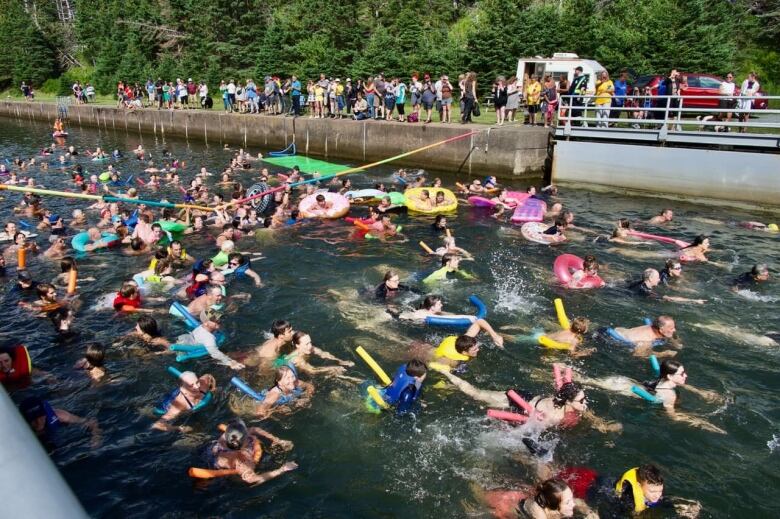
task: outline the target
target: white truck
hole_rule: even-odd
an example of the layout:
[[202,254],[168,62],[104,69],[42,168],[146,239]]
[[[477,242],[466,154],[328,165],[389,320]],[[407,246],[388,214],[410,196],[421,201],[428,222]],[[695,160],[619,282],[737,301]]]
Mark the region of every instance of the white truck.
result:
[[598,75],[605,68],[595,60],[581,59],[576,53],[554,53],[550,59],[539,56],[531,58],[519,58],[517,70],[518,87],[524,92],[524,83],[529,76],[534,75],[542,82],[546,75],[551,75],[557,85],[561,76],[567,77],[570,85],[574,75],[574,69],[580,65],[583,69],[583,74],[588,77],[587,88],[589,92],[595,92],[595,82]]

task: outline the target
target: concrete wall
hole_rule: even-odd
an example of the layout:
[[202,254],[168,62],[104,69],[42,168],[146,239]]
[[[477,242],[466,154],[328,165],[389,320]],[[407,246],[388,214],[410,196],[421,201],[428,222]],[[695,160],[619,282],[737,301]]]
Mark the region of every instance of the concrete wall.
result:
[[610,143],[567,141],[558,141],[555,145],[552,173],[553,182],[613,190],[617,189],[633,193],[690,199],[702,202],[753,208],[762,207],[774,211],[780,211],[780,155],[771,153],[738,152],[687,148],[676,148]]
[[[96,105],[73,105],[68,108],[69,127],[91,126],[120,131],[175,136],[217,144],[226,143],[267,150],[283,149],[294,141],[302,154],[310,154],[336,161],[347,160],[359,163],[368,163],[384,159],[474,130],[481,130],[478,134],[421,152],[396,161],[400,165],[478,175],[494,174],[501,177],[520,176],[540,176],[546,159],[549,132],[540,128],[507,127],[491,128],[483,125],[433,124],[319,119],[227,114],[220,111],[205,111],[201,110],[175,111],[149,109],[131,111]],[[0,115],[51,122],[58,116],[56,104],[0,101]]]

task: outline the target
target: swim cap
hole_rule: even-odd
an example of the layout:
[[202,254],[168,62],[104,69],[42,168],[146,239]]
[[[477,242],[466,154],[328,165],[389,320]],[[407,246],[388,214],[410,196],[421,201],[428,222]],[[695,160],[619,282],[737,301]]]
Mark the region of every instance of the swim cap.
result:
[[181,381],[192,386],[196,385],[198,381],[197,375],[193,372],[189,371],[184,371],[186,372],[181,373],[180,377],[179,377]]
[[773,223],[772,223],[767,226],[768,230],[775,232],[778,232],[779,229],[777,224]]
[[228,424],[228,425],[225,431],[225,440],[228,447],[234,450],[239,450],[243,445],[248,432],[246,427],[242,421],[235,421]]

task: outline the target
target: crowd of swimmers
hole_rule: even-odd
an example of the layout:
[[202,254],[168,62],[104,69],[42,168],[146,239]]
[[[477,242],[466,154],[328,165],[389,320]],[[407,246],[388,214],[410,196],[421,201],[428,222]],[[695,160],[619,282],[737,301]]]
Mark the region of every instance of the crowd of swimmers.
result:
[[[260,473],[263,449],[291,451],[294,445],[244,421],[286,416],[311,404],[317,377],[334,377],[362,387],[364,378],[347,375],[357,369],[353,361],[341,359],[314,344],[315,337],[280,318],[271,322],[270,337],[249,352],[223,353],[223,323],[250,295],[240,291],[248,282],[258,289],[266,285],[251,263],[263,256],[242,237],[299,224],[299,200],[316,192],[313,186],[293,190],[289,184],[304,177],[295,169],[278,178],[257,163],[259,159],[239,150],[222,173],[214,175],[203,168],[183,185],[184,165],[164,151],[161,164],[154,164],[142,146],[130,151],[150,180],[132,187],[113,166],[106,167],[109,174],[97,191],[76,158],[81,155],[102,158],[102,151],[87,153],[70,146],[59,162],[77,192],[103,191],[129,199],[139,199],[139,189],[154,191],[163,183],[180,189],[190,208],[153,210],[147,203],[129,204],[99,200],[66,219],[45,206],[43,198],[34,192],[25,193],[4,226],[0,273],[7,275],[16,267],[12,295],[27,312],[50,320],[58,336],[73,336],[73,322],[82,308],[81,287],[96,280],[80,271],[76,254],[125,254],[138,264],[138,274],[120,281],[106,297],[109,310],[134,319],[122,341],[139,342],[150,352],[212,359],[215,372],[224,373],[240,391],[231,394],[228,405],[235,416],[206,447],[205,469],[193,468],[191,474],[233,474],[250,484],[262,483],[298,467],[292,460]],[[542,432],[556,430],[560,434],[584,421],[604,434],[619,434],[623,425],[599,417],[588,408],[588,394],[595,388],[659,403],[669,418],[713,433],[726,434],[722,428],[698,416],[677,409],[678,390],[684,389],[711,403],[723,401],[722,395],[687,384],[688,371],[676,358],[679,348],[674,318],[660,315],[639,326],[593,328],[588,318],[577,316],[561,329],[514,337],[502,334],[481,316],[446,312],[444,299],[434,293],[443,280],[479,281],[461,263],[474,257],[451,236],[446,215],[436,215],[430,230],[442,244],[432,251],[440,265],[416,280],[403,281],[397,271],[389,269],[371,295],[402,323],[423,323],[442,318],[464,323],[460,334],[447,336],[439,345],[414,344],[409,359],[385,381],[363,395],[370,405],[416,413],[423,385],[431,370],[475,402],[510,413],[532,433],[525,440],[524,462],[536,467],[541,482],[522,489],[477,492],[498,517],[552,518],[594,513],[601,499],[632,513],[667,505],[688,518],[698,514],[699,503],[664,496],[664,477],[653,463],[638,464],[611,478],[587,469],[556,466],[539,458],[548,451],[537,439]],[[542,337],[578,358],[593,352],[583,344],[607,341],[628,347],[635,356],[652,359],[656,378],[644,383],[622,375],[593,380],[578,371],[560,381],[549,395],[518,388],[482,389],[469,380],[464,367],[478,357],[483,333],[496,348]],[[217,375],[170,369],[178,382],[161,400],[148,424],[153,431],[189,433],[181,418],[212,404],[212,395],[220,387]],[[708,262],[709,238],[701,235],[665,262],[661,271],[648,267],[637,281],[620,290],[643,297],[661,297],[672,302],[704,304],[706,300],[656,294],[657,287],[680,285],[682,267]],[[96,446],[103,432],[95,418],[83,418],[50,403],[39,393],[19,401],[20,411],[44,443],[56,444],[56,430],[73,424],[89,431]],[[550,203],[548,235],[570,231],[597,234],[574,225],[575,214],[563,207],[556,186],[527,192]],[[96,383],[110,375],[109,351],[100,343],[89,343],[74,368]],[[260,210],[244,200],[247,194],[238,177],[253,168],[259,181],[289,183],[268,197]],[[459,188],[463,195],[481,194],[495,198],[494,217],[502,219],[510,206],[506,191],[492,176]],[[388,194],[369,209],[369,219],[380,224],[371,230],[385,240],[399,235],[390,215],[395,208]],[[432,209],[442,202],[439,178],[430,183],[421,175],[410,179],[403,170],[398,176],[404,186],[430,188],[426,207]],[[769,279],[769,267],[759,264],[732,281],[733,290],[751,289]],[[215,250],[211,257],[195,258],[184,246],[193,234],[213,234]],[[620,220],[606,240],[619,248],[643,241],[630,233],[636,223]],[[189,331],[173,339],[166,336],[159,321],[168,314],[187,323]],[[591,254],[572,276],[572,284],[599,274],[599,261]],[[1,176],[32,187],[36,183],[18,179],[17,175],[35,170],[35,161],[18,161]],[[3,349],[0,354],[3,382],[13,380],[17,352]],[[663,227],[675,219],[671,209],[640,223],[649,228]],[[59,270],[49,283],[35,278],[27,265],[34,264],[41,277],[49,260]],[[334,193],[352,189],[350,181],[335,178],[318,186]],[[207,188],[206,181],[213,176],[233,192],[229,200]],[[272,384],[259,392],[252,389],[254,381],[272,378]],[[417,309],[398,304],[409,296],[420,298]],[[316,199],[322,212],[331,209],[322,194]],[[49,246],[40,246],[35,237],[48,234]],[[393,187],[378,183],[375,188],[389,191]]]

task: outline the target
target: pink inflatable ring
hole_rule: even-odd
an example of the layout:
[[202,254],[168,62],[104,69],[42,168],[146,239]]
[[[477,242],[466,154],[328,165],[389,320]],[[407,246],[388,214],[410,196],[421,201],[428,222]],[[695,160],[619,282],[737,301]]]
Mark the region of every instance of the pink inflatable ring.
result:
[[600,288],[605,286],[605,282],[597,275],[592,275],[586,274],[576,281],[572,275],[572,272],[583,270],[583,259],[573,254],[562,254],[555,259],[553,266],[553,270],[556,277],[565,287],[572,289],[579,289]]
[[[337,193],[321,192],[306,196],[299,204],[300,216],[303,218],[319,218],[334,219],[343,217],[349,211],[350,203],[347,198]],[[326,208],[319,207],[316,197],[321,195],[324,196]]]

